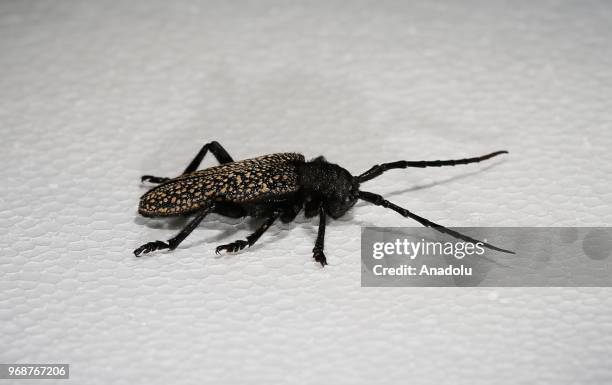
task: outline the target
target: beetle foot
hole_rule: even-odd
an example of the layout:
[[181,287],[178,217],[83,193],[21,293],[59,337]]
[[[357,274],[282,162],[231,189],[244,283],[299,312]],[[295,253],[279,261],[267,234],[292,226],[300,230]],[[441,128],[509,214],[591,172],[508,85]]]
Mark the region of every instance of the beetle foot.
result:
[[326,258],[325,254],[324,254],[322,249],[316,248],[314,248],[313,251],[313,257],[315,261],[320,263],[322,267],[323,267],[328,264]]
[[162,249],[167,249],[171,247],[168,243],[161,241],[153,241],[155,242],[150,242],[145,244],[134,250],[135,257],[139,257],[141,253],[145,254],[154,251]]
[[141,178],[141,182],[147,182],[159,184],[159,183],[163,183],[170,180],[172,178],[162,177],[157,177],[150,175],[143,175]]
[[234,253],[243,249],[248,246],[250,246],[248,241],[242,240],[237,240],[237,241],[227,244],[218,246],[215,250],[216,254],[220,254],[221,251],[224,250],[228,252]]

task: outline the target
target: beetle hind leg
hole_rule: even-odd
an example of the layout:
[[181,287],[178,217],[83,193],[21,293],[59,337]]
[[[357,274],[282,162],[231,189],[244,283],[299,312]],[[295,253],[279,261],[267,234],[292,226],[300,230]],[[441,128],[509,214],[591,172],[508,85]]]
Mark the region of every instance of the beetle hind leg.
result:
[[182,174],[187,174],[196,171],[196,170],[208,152],[210,151],[220,164],[230,163],[234,161],[227,151],[216,141],[212,141],[204,145],[195,157],[186,168]]
[[[200,150],[195,157],[186,168],[181,175],[187,174],[196,171],[196,170],[208,152],[210,151],[220,164],[230,163],[234,161],[227,151],[216,141],[211,141],[213,142],[206,143]],[[143,175],[141,178],[141,182],[148,182],[158,184],[166,182],[173,178],[163,177],[159,177],[148,175]]]

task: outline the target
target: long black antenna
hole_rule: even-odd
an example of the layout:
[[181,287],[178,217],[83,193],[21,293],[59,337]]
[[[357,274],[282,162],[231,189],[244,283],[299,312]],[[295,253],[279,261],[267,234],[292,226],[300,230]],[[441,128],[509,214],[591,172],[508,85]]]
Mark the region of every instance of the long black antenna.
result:
[[379,176],[386,171],[392,169],[396,169],[412,167],[422,168],[429,167],[451,166],[467,164],[480,162],[502,154],[508,154],[508,151],[502,150],[503,151],[498,151],[485,155],[477,157],[452,160],[417,161],[404,161],[404,160],[372,166],[368,171],[363,173],[356,178],[360,182],[364,182],[370,180]]
[[384,199],[382,196],[370,192],[360,191],[359,194],[359,198],[379,206],[391,209],[403,216],[411,218],[425,226],[433,228],[439,232],[448,234],[454,237],[474,244],[479,243],[490,249],[511,254],[516,254],[512,251],[503,249],[467,236],[438,224],[430,221],[427,219],[413,213]]

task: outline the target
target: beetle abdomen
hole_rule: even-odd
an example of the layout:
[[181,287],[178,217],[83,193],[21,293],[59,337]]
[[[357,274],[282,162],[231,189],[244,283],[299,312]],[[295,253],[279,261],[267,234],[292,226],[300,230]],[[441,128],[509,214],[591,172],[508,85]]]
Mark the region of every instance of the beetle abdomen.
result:
[[212,202],[225,202],[242,203],[262,201],[271,198],[278,198],[295,192],[299,189],[298,176],[294,162],[304,162],[304,155],[293,153],[278,153],[225,164],[182,175],[152,189],[141,197],[139,208],[139,213],[145,216],[165,216],[178,215],[197,210]]

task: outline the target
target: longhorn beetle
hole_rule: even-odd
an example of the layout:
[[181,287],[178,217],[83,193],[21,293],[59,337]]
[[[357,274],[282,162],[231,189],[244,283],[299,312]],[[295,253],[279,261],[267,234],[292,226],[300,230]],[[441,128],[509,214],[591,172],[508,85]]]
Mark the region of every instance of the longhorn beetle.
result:
[[[322,155],[307,162],[302,154],[294,153],[277,153],[239,161],[235,161],[218,142],[214,141],[204,145],[182,174],[175,178],[169,178],[144,175],[140,180],[160,185],[151,189],[140,198],[138,213],[146,217],[162,217],[195,214],[194,218],[174,237],[165,242],[161,241],[149,242],[134,250],[135,256],[161,249],[175,249],[198,225],[207,214],[214,213],[234,218],[248,216],[265,219],[263,223],[254,233],[241,240],[218,246],[216,252],[236,252],[254,244],[277,218],[286,223],[292,221],[303,208],[306,217],[319,216],[318,233],[313,250],[313,259],[324,267],[327,263],[323,250],[327,215],[338,220],[360,199],[390,209],[423,225],[471,243],[480,243],[487,248],[507,253],[513,252],[479,241],[430,221],[386,200],[380,195],[360,189],[361,183],[374,179],[388,170],[411,167],[436,167],[475,163],[503,154],[508,151],[497,151],[484,156],[454,160],[416,161],[399,161],[376,165],[358,176],[353,176],[345,169],[335,164],[327,162]],[[216,157],[220,165],[196,171],[202,160],[209,151]]]

